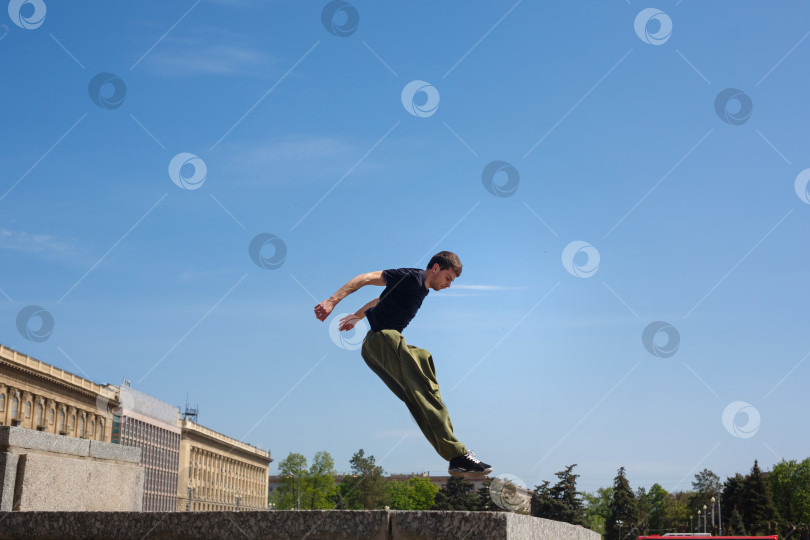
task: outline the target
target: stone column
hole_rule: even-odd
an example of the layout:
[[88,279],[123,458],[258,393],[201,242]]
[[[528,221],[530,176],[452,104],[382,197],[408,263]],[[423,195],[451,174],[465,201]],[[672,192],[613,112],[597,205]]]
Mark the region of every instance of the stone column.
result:
[[69,436],[76,436],[78,419],[77,416],[77,409],[73,406],[68,406],[66,413],[66,431]]
[[[35,428],[38,429],[47,430],[47,409],[45,403],[45,398],[41,396],[36,396],[35,399],[34,409],[33,411]],[[41,417],[39,415],[41,409]]]
[[4,398],[3,405],[3,409],[0,413],[0,422],[5,426],[11,424],[9,419],[10,415],[11,401],[10,396],[12,388],[0,382],[0,394],[3,394]]
[[[20,410],[21,426],[26,428],[33,429],[34,423],[34,396],[31,392],[23,391],[20,403]],[[26,417],[26,412],[29,415]]]
[[[44,401],[44,417],[45,427],[44,431],[51,433],[56,433],[57,414],[56,409],[56,403],[53,399],[47,398]],[[52,408],[54,410],[53,423],[54,424],[50,424],[50,412]]]

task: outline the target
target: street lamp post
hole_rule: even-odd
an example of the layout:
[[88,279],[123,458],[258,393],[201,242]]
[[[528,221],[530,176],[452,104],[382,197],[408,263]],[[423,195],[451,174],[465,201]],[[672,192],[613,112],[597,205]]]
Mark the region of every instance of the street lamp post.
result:
[[712,525],[711,529],[712,533],[714,531],[715,515],[715,504],[716,500],[715,497],[711,497],[712,511]]
[[701,510],[698,510],[697,521],[697,530],[696,532],[700,533],[701,514]]
[[719,497],[717,501],[718,505],[718,514],[719,532],[719,536],[723,536],[722,525],[722,519],[721,502]]
[[190,485],[192,484],[188,484],[187,489],[188,493],[187,506],[186,511],[190,511],[191,507],[192,497],[193,499],[194,488]]
[[703,534],[706,534],[706,520],[709,516],[709,514],[706,510],[706,506],[704,503],[703,508]]
[[690,529],[689,527],[690,533],[692,533],[694,532],[693,523],[693,517],[690,513],[689,519],[690,517]]
[[623,521],[621,520],[617,520],[617,523],[619,527],[619,539],[621,539],[622,538],[621,531],[623,523]]
[[236,506],[236,512],[239,512],[240,505],[240,501],[241,499],[239,495],[238,494],[235,498]]

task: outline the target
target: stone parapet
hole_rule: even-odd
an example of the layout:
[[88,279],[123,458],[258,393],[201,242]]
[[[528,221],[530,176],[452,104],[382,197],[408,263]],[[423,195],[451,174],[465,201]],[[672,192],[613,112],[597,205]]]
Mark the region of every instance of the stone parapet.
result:
[[[37,431],[18,427],[0,426],[0,512],[51,510],[78,511],[140,511],[142,506],[144,475],[140,460],[140,448],[130,447]],[[4,519],[0,516],[0,531]]]
[[349,511],[328,510],[322,511],[204,512],[146,512],[15,512],[0,516],[0,540],[23,538],[49,538],[192,539],[226,539],[242,537],[278,540],[298,540],[304,538],[317,540],[600,540],[600,534],[578,526],[522,515],[498,512],[469,512]]

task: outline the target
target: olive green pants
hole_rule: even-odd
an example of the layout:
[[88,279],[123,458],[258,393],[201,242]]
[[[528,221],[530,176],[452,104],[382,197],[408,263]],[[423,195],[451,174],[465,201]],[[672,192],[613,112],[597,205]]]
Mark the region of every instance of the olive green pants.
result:
[[455,437],[448,412],[441,399],[432,356],[428,351],[408,344],[397,330],[383,330],[378,332],[369,331],[364,340],[361,352],[363,358],[367,364],[406,405],[422,432],[441,457],[448,461],[466,453],[466,447]]

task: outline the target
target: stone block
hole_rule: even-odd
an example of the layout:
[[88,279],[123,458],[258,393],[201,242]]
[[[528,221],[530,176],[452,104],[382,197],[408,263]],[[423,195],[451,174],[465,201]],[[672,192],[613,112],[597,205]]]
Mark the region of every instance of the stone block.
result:
[[0,450],[33,449],[62,454],[77,455],[89,455],[90,440],[48,433],[20,427],[4,426],[0,428]]
[[542,540],[549,539],[582,540],[601,540],[601,534],[584,527],[546,519],[533,517],[527,515],[507,514],[506,537],[510,539]]
[[471,540],[475,538],[491,540],[600,540],[600,534],[577,526],[521,515],[497,512],[458,512],[340,511],[197,512],[51,512],[11,513],[1,516],[0,540],[35,537],[44,538],[91,538],[142,539],[147,538],[165,540],[252,538],[272,540],[374,540]]
[[432,512],[414,511],[391,511],[392,537],[397,539],[418,540],[456,539],[477,540],[507,540],[506,525],[509,514],[497,512],[471,512],[459,511],[455,512],[441,511]]
[[132,463],[140,463],[141,455],[141,448],[97,441],[90,441],[89,450],[89,456],[96,458],[121,461]]
[[142,509],[144,474],[140,461],[141,449],[9,426],[0,426],[0,511],[26,510],[138,511]]
[[9,512],[13,510],[13,500],[17,469],[19,455],[7,452],[0,452],[0,512]]
[[43,454],[20,454],[14,497],[14,510],[25,511],[45,510],[52,511],[139,511],[142,507],[142,495],[143,473],[139,465],[128,465],[97,460],[87,460]]

